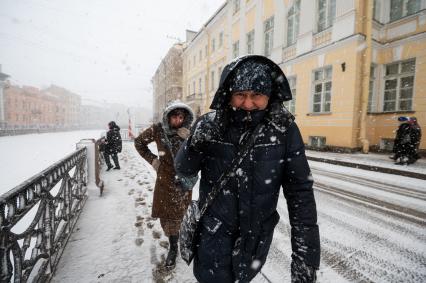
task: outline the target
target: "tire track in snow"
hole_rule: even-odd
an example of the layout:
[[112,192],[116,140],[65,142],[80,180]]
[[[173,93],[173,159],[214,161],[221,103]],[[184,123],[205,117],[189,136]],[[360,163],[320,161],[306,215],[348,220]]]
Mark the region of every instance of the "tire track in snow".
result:
[[[325,261],[332,260],[327,264],[332,264],[332,261],[341,258],[341,263],[333,267],[338,273],[351,280],[358,278],[348,278],[346,269],[349,265],[356,269],[359,273],[364,275],[368,274],[376,281],[380,281],[386,279],[382,282],[406,281],[406,278],[411,278],[415,281],[420,281],[426,274],[424,267],[422,272],[417,272],[418,268],[411,269],[385,259],[379,258],[375,255],[382,255],[385,248],[388,252],[386,253],[394,254],[396,259],[404,259],[404,264],[411,266],[418,266],[420,269],[425,266],[426,262],[424,255],[415,251],[409,250],[375,234],[367,232],[342,220],[319,210],[319,218],[333,224],[338,226],[339,230],[348,230],[343,234],[353,235],[354,238],[363,239],[368,243],[369,252],[361,249],[357,249],[329,239],[325,237],[327,235],[321,235],[322,247],[322,255]],[[352,255],[349,258],[345,258],[348,254]],[[336,257],[335,253],[342,254]]]
[[426,213],[413,209],[405,207],[392,203],[381,200],[368,196],[344,190],[344,189],[333,186],[316,181],[314,187],[316,190],[343,198],[347,198],[353,201],[357,201],[371,208],[384,211],[388,214],[391,214],[396,217],[413,222],[414,223],[422,225],[426,225]]
[[352,176],[344,173],[340,173],[331,172],[323,170],[316,168],[317,169],[312,169],[312,173],[317,172],[318,175],[326,176],[330,177],[351,183],[353,183],[392,193],[405,196],[423,200],[426,200],[426,192],[416,189],[397,186],[390,184],[384,184],[383,182],[369,179],[359,176]]

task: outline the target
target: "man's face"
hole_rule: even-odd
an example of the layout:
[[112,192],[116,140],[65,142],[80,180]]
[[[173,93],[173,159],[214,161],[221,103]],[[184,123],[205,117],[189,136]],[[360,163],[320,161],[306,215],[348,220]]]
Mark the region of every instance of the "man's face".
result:
[[182,125],[184,121],[184,115],[180,113],[180,114],[171,115],[169,121],[170,126],[173,128],[180,128]]
[[252,91],[242,91],[238,92],[234,92],[231,97],[231,101],[230,103],[232,107],[239,108],[247,111],[256,110],[263,110],[267,107],[269,99],[269,97],[260,93],[259,93]]

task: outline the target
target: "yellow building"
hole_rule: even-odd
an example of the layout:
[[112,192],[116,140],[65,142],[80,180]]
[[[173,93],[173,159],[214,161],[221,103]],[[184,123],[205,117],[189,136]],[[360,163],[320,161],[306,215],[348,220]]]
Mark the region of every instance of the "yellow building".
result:
[[[390,149],[398,125],[397,116],[416,116],[420,125],[426,124],[426,0],[228,0],[211,18],[188,45],[184,52],[184,96],[189,100],[197,97],[201,113],[206,112],[218,83],[219,74],[224,65],[235,57],[247,54],[259,54],[267,56],[280,65],[290,82],[294,99],[286,105],[295,115],[305,141],[309,146],[349,150]],[[420,148],[426,151],[426,138],[422,138]],[[219,42],[221,35],[223,40],[220,48]]]
[[188,44],[183,54],[183,75],[184,101],[192,107],[197,116],[208,111],[210,103],[217,88],[222,70],[227,61],[228,30],[227,27],[227,3],[224,3],[204,25],[202,29],[198,32]]

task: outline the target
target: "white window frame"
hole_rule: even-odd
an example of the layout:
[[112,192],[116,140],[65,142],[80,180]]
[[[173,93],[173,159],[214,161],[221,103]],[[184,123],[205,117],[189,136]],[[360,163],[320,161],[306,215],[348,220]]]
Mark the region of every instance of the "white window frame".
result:
[[211,72],[211,86],[210,90],[213,91],[215,87],[215,72],[213,69]]
[[255,31],[254,29],[252,30],[246,34],[246,40],[247,54],[253,54],[254,52],[254,41]]
[[232,46],[232,55],[233,57],[231,58],[235,58],[239,56],[239,40],[235,42],[234,42]]
[[274,23],[274,16],[271,16],[271,17],[264,21],[264,54],[267,58],[268,57],[271,55],[273,47],[273,43]]
[[290,88],[292,95],[292,100],[284,102],[284,104],[289,111],[294,114],[296,110],[295,108],[296,102],[296,90],[297,80],[297,76],[292,76],[287,78]]
[[[390,0],[390,7],[389,16],[390,22],[396,21],[407,16],[412,15],[420,11],[422,7],[422,1],[420,0]],[[396,5],[401,6],[402,9],[397,9],[396,11],[400,12],[400,14],[395,16],[393,16],[393,7]],[[411,1],[412,2],[418,7],[416,9],[412,11],[408,11],[408,3],[409,5]]]
[[[317,32],[320,32],[325,30],[329,28],[333,25],[336,15],[336,0],[317,0],[316,3],[316,28]],[[324,20],[322,21],[321,18],[321,13],[325,14],[324,15]],[[320,3],[325,3],[325,5],[324,5],[321,10]],[[320,25],[320,20],[322,24],[323,21],[324,25]]]
[[223,38],[224,34],[222,30],[219,34],[219,48],[222,47],[223,43]]
[[[313,71],[312,76],[313,74],[312,97],[312,101],[311,105],[312,113],[330,113],[331,111],[332,84],[332,66],[325,66],[327,67],[320,68]],[[317,86],[321,86],[320,92],[317,92]],[[315,109],[315,105],[319,105],[319,110]],[[320,97],[319,101],[316,101],[316,97]],[[327,86],[330,88],[327,90]],[[318,79],[315,78],[318,76]]]
[[[384,65],[384,75],[383,106],[383,112],[413,111],[413,103],[415,82],[416,62],[416,58],[412,58],[406,60],[394,62]],[[415,65],[412,71],[403,71],[403,65],[411,63]],[[409,87],[402,87],[402,81],[411,78],[413,84]],[[401,98],[402,91],[411,89],[411,96],[408,98]],[[397,73],[392,74],[388,74],[387,69],[393,66],[397,66]],[[401,108],[401,101],[410,101],[410,108]],[[395,88],[387,88],[387,82],[393,81],[396,80]],[[388,99],[387,94],[394,91],[395,97],[392,99]],[[386,105],[394,102],[395,104],[393,108],[390,108]]]
[[216,47],[215,44],[215,38],[212,38],[211,43],[211,47],[212,53],[215,52]]
[[370,67],[370,71],[369,88],[369,94],[368,99],[367,112],[376,112],[377,110],[377,98],[376,100],[377,93],[376,88],[377,90],[377,77],[378,79],[377,72],[378,68],[376,64],[372,63]]
[[300,11],[300,4],[301,0],[296,0],[290,8],[287,14],[287,46],[294,45],[292,44],[296,43],[297,38],[299,29]]

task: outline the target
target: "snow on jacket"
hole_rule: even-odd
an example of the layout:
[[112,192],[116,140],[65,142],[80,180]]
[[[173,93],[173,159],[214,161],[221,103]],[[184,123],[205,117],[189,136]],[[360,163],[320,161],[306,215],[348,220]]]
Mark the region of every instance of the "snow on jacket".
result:
[[[170,128],[168,121],[168,114],[175,109],[182,109],[186,111],[185,119],[182,127],[190,128],[193,118],[193,113],[190,107],[182,103],[176,102],[167,107],[163,115],[162,122],[154,124],[141,133],[134,141],[135,146],[140,155],[151,164],[154,159],[159,158],[160,164],[157,173],[157,177],[155,185],[152,210],[152,217],[177,220],[181,220],[191,199],[191,194],[184,195],[177,188],[175,184],[175,172],[173,159],[183,141],[177,134],[175,129]],[[153,142],[157,144],[158,156],[151,152],[147,145]]]
[[[275,83],[270,102],[260,122],[265,125],[263,132],[256,138],[254,146],[240,166],[235,175],[216,198],[201,221],[202,225],[201,238],[194,262],[194,274],[200,282],[211,282],[218,278],[226,282],[230,281],[248,282],[257,274],[265,262],[272,240],[274,228],[280,219],[276,209],[281,185],[287,202],[291,227],[292,257],[296,257],[308,265],[318,269],[320,258],[320,244],[315,201],[312,188],[313,182],[305,154],[303,141],[293,117],[281,103],[292,98],[287,80],[281,70],[270,60]],[[193,127],[215,127],[220,134],[209,140],[203,152],[196,151],[185,143],[179,151],[175,161],[175,167],[179,175],[186,176],[195,175],[201,169],[200,191],[199,195],[201,204],[205,201],[208,194],[223,172],[227,172],[232,161],[238,151],[238,142],[241,131],[230,122],[228,105],[230,96],[227,80],[234,69],[247,58],[266,59],[259,56],[246,56],[232,62],[225,68],[220,81],[220,85],[210,108],[217,109],[200,117]],[[203,262],[213,262],[224,266],[220,274],[212,275],[203,266]],[[238,248],[234,249],[234,242],[238,237],[240,241]],[[226,275],[230,265],[234,276]]]

